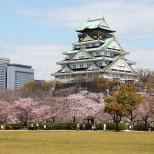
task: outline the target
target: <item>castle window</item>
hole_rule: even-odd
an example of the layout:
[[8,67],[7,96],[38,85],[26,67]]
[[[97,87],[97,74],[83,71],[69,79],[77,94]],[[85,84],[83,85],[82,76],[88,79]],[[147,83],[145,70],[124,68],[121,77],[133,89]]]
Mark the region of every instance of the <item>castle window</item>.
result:
[[108,64],[108,61],[105,61],[105,64]]
[[122,74],[120,74],[120,78],[123,78],[125,76]]
[[88,69],[91,65],[92,64],[87,64]]
[[110,56],[110,52],[107,52],[107,56]]
[[65,79],[65,76],[60,76],[60,79]]
[[84,56],[80,56],[79,59],[84,59]]
[[89,47],[89,44],[86,44],[86,47]]
[[80,68],[83,68],[83,64],[80,64]]
[[69,74],[67,77],[67,79],[70,79],[71,78]]
[[102,63],[100,61],[99,66],[102,66]]
[[96,52],[96,56],[100,56],[100,52]]
[[96,46],[99,46],[99,43],[96,43]]
[[92,43],[93,48],[95,45],[95,43]]
[[73,65],[73,69],[76,69],[76,65]]

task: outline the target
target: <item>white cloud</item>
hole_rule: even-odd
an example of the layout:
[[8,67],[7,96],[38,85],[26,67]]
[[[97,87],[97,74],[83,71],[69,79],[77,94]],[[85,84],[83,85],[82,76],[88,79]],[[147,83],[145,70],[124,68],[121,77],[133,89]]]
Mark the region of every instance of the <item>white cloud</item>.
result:
[[22,14],[27,15],[33,17],[37,17],[37,21],[44,24],[59,25],[76,28],[82,25],[88,17],[91,18],[95,18],[100,17],[103,15],[106,17],[110,27],[114,28],[115,26],[118,31],[118,34],[129,35],[130,40],[132,36],[137,39],[141,37],[144,38],[154,37],[154,19],[153,21],[154,15],[154,3],[150,2],[140,1],[111,1],[113,0],[106,1],[102,1],[98,0],[92,1],[85,3],[87,1],[84,0],[84,3],[79,3],[79,5],[61,8],[57,8],[53,9],[54,8],[49,8],[45,10],[29,9],[24,9],[22,10]]
[[137,68],[152,69],[153,71],[154,67],[154,49],[147,50],[145,49],[140,50],[142,49],[130,49],[130,51],[131,51],[129,56],[128,56],[125,58],[129,57],[127,58],[137,63],[136,64],[134,67]]
[[[128,1],[114,1],[110,0],[106,1],[94,0],[80,0],[80,2],[83,1],[84,3],[74,6],[52,9],[54,8],[40,9],[26,8],[19,11],[24,15],[27,16],[42,24],[47,24],[53,26],[70,27],[77,28],[83,24],[87,18],[99,18],[104,15],[111,29],[116,27],[118,36],[123,36],[123,38],[133,40],[137,39],[154,38],[154,3],[145,1],[145,0],[140,1],[136,1],[128,3]],[[1,43],[0,48],[1,56],[10,58],[12,63],[18,63],[32,65],[35,70],[35,77],[38,79],[51,79],[50,74],[57,71],[60,67],[56,66],[56,62],[65,59],[61,52],[68,50],[70,47],[63,45],[34,45],[12,44],[8,44]],[[129,59],[136,62],[136,67],[151,68],[153,67],[154,61],[153,63],[154,55],[153,50],[140,49],[136,49],[134,47],[129,50],[130,54]],[[127,44],[127,42],[124,43]]]
[[28,45],[16,44],[0,43],[0,47],[1,57],[3,57],[10,58],[11,62],[12,63],[16,63],[28,65],[34,66],[33,67],[35,71],[35,78],[38,79],[44,79],[48,80],[51,79],[51,75],[49,74],[59,71],[57,70],[61,68],[55,63],[58,61],[63,60],[63,57],[62,52],[66,51],[68,48],[67,46],[61,45]]

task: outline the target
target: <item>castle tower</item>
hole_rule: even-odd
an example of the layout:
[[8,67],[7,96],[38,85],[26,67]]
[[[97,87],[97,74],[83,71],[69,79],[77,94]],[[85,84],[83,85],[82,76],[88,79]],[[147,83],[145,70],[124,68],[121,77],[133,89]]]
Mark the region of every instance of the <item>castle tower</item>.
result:
[[64,61],[57,62],[57,64],[61,65],[61,69],[57,72],[51,75],[55,76],[55,79],[58,81],[65,82],[63,83],[73,82],[77,81],[79,78],[83,78],[87,80],[87,81],[92,78],[96,76],[102,77],[110,79],[116,79],[121,81],[122,82],[134,82],[138,80],[136,72],[132,69],[131,65],[135,64],[135,63],[124,58],[128,54],[120,45],[117,41],[114,35],[116,31],[110,28],[109,27],[106,22],[104,18],[100,18],[102,19],[96,19],[92,20],[88,19],[85,25],[75,31],[78,32],[78,41],[74,43],[72,49],[62,53],[66,56]]

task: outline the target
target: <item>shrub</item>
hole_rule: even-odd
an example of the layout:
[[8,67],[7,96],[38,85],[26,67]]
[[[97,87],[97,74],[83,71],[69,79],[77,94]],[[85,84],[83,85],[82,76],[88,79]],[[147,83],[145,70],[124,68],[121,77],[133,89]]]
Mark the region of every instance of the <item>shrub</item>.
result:
[[[97,127],[98,130],[103,130],[104,126],[104,124],[106,124],[106,129],[109,130],[116,130],[116,124],[114,123],[109,122],[105,123],[99,123],[98,122]],[[124,123],[119,123],[119,130],[126,130],[127,129],[127,125]]]
[[136,130],[141,131],[145,131],[145,124],[143,123],[138,123],[134,125],[133,129]]
[[92,123],[86,123],[86,125],[85,129],[87,130],[91,130],[92,128]]
[[[68,122],[66,123],[61,122],[57,123],[51,123],[39,124],[39,129],[44,130],[44,129],[47,130],[75,130],[76,128],[76,123]],[[106,124],[106,129],[109,130],[115,130],[116,128],[116,127],[115,123],[111,123],[107,122],[109,123],[98,123],[97,126],[97,130],[103,130],[104,124]],[[11,124],[5,125],[5,129],[10,130],[15,130],[24,129],[24,126],[22,124],[18,123],[19,124]],[[127,129],[127,125],[123,123],[120,123],[119,125],[119,129],[122,130],[123,130]],[[92,123],[85,123],[85,129],[87,130],[91,130],[92,128]],[[142,125],[137,126],[139,125],[135,126],[134,127],[135,130],[140,130],[138,129],[144,130],[144,126]],[[34,122],[33,126],[33,130],[37,130],[38,129],[35,123]],[[32,129],[31,126],[31,124],[28,124],[27,129],[30,130]],[[80,124],[80,130],[83,130],[82,124]],[[46,128],[44,128],[44,125],[46,125]],[[140,127],[142,128],[139,128]]]
[[22,124],[18,123],[16,124],[9,124],[5,125],[5,129],[8,130],[16,130],[23,129],[23,128]]
[[[76,123],[46,123],[46,129],[49,130],[71,130],[76,129]],[[41,129],[44,129],[42,125]]]

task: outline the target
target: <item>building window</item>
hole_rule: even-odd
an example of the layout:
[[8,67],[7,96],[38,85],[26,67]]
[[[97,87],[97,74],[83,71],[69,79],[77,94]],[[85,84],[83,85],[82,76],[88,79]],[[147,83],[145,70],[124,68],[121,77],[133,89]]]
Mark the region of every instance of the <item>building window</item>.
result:
[[96,52],[96,56],[100,56],[100,52]]
[[101,73],[94,73],[94,76],[98,77],[100,74]]
[[89,47],[89,44],[86,44],[86,47]]
[[68,75],[67,78],[68,79],[72,78]]
[[100,61],[99,66],[102,66],[102,63]]
[[60,79],[65,79],[65,76],[60,76]]
[[108,64],[108,61],[105,61],[105,64]]
[[91,65],[92,64],[87,64],[88,69]]
[[79,59],[84,59],[84,56],[80,56]]
[[83,68],[83,64],[80,64],[80,68]]
[[120,78],[123,78],[125,76],[122,74],[120,74]]
[[73,65],[73,69],[76,69],[76,65]]
[[99,43],[96,43],[96,46],[99,46]]
[[73,57],[73,55],[70,55],[69,58],[72,59]]
[[110,56],[110,54],[111,53],[107,52],[107,56]]

